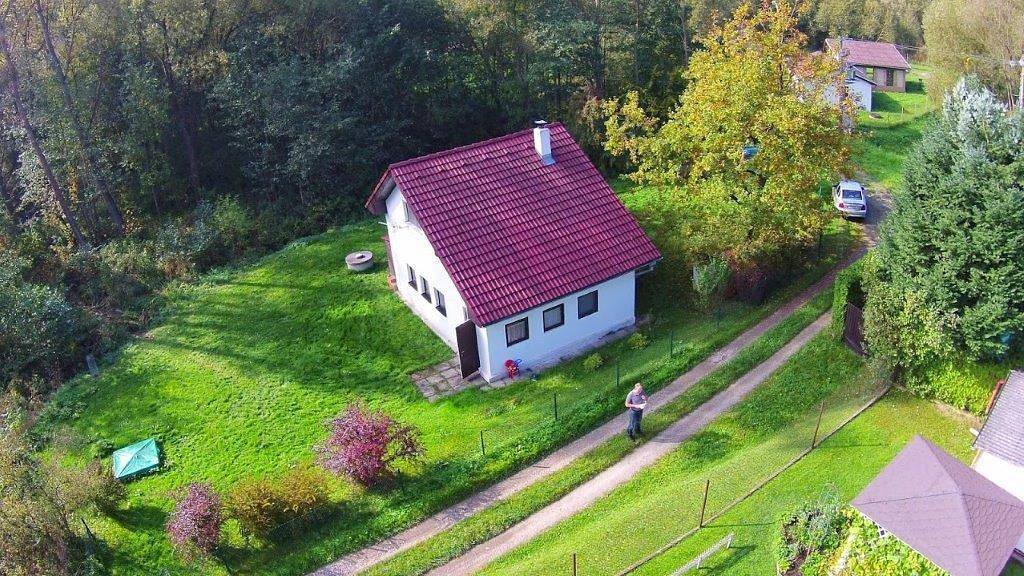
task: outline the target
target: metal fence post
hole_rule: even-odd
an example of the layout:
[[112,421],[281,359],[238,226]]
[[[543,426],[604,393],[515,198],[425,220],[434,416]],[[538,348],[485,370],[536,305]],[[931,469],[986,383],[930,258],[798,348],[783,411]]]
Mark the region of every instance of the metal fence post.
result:
[[621,358],[620,358],[616,360],[616,367],[615,371],[616,379],[616,387],[617,389],[620,385],[621,381],[620,380],[620,374]]
[[558,412],[557,393],[553,393],[553,408],[554,418],[557,422],[558,418]]
[[577,576],[578,571],[577,570],[577,554],[573,552],[572,557],[572,572],[573,576]]
[[481,454],[485,456],[486,454],[485,450],[484,437],[483,431],[482,428],[479,432],[479,438],[480,444]]
[[704,524],[706,507],[707,503],[710,484],[710,479],[707,479],[706,481],[702,504],[700,514],[699,524],[699,528],[703,528]]
[[669,333],[669,357],[672,357],[674,354],[674,329],[672,329]]
[[822,418],[825,406],[825,402],[826,401],[822,400],[816,425],[811,445],[811,449],[814,449],[816,446],[820,425]]

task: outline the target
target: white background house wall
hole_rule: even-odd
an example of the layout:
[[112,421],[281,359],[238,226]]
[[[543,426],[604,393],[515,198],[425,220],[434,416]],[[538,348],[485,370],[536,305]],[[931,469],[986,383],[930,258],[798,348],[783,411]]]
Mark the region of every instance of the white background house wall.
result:
[[[575,355],[591,347],[598,339],[611,332],[630,326],[635,323],[635,273],[631,271],[590,288],[540,306],[527,312],[478,329],[480,347],[481,375],[486,379],[491,380],[505,376],[504,362],[510,359],[521,359],[523,368],[541,368],[557,363],[561,357]],[[505,325],[524,317],[529,317],[529,339],[507,347]],[[577,297],[593,290],[598,290],[598,312],[578,319]],[[564,304],[564,325],[546,332],[543,327],[543,310],[559,305]]]
[[[419,317],[453,349],[457,349],[455,333],[455,328],[465,322],[464,302],[422,230],[414,224],[405,222],[404,205],[405,199],[397,187],[386,200],[387,211],[386,220],[399,295]],[[436,308],[434,288],[443,293],[446,303],[447,316],[443,316]],[[426,278],[430,286],[431,301],[427,302],[419,293],[419,277]],[[410,287],[407,265],[411,265],[417,274],[417,288]]]
[[[1019,499],[1024,500],[1024,468],[988,452],[980,451],[972,467],[991,481]],[[1024,551],[1024,534],[1015,546],[1019,550]]]
[[846,85],[852,98],[858,106],[867,111],[872,111],[872,85],[868,82],[859,78],[855,78],[846,83]]

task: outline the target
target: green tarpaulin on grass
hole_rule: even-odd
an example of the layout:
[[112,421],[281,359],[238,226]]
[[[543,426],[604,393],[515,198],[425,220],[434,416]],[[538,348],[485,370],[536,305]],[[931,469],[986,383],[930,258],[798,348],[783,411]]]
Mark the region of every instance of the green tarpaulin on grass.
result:
[[113,476],[118,479],[127,479],[156,469],[160,463],[158,447],[154,438],[150,438],[117,450],[112,454],[113,464]]

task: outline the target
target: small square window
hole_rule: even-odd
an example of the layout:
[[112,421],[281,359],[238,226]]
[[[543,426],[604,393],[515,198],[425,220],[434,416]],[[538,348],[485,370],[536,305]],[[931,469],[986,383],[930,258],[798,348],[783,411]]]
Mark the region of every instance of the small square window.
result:
[[405,222],[409,223],[412,222],[412,216],[411,211],[407,202],[402,202]]
[[563,325],[564,323],[564,304],[559,304],[559,305],[543,310],[543,318],[544,330],[548,331]]
[[520,320],[506,324],[505,328],[507,345],[510,346],[526,340],[529,338],[528,318],[524,318]]
[[583,318],[597,312],[598,310],[598,291],[593,291],[578,297],[578,318]]
[[408,279],[408,284],[415,289],[419,288],[417,284],[417,279],[415,271],[412,266],[407,265]]
[[430,287],[428,282],[425,278],[421,276],[420,279],[420,291],[421,295],[427,302],[431,302],[430,293]]
[[435,308],[440,312],[442,316],[447,316],[446,311],[445,299],[443,294],[435,288],[434,291]]

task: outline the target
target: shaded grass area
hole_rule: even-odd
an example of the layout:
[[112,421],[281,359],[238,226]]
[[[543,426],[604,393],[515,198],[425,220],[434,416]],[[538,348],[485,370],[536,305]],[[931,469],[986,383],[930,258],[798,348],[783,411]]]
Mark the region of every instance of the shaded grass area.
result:
[[861,112],[858,121],[858,132],[861,137],[855,141],[853,159],[854,163],[863,170],[874,180],[892,191],[902,183],[902,167],[905,156],[920,138],[934,108],[925,92],[922,74],[928,74],[927,68],[915,64],[915,69],[908,76],[906,93],[874,92],[873,97],[873,109],[871,113]]
[[482,574],[548,574],[564,570],[574,553],[578,554],[581,570],[587,574],[615,574],[698,524],[705,480],[712,480],[707,507],[709,516],[740,496],[787,463],[811,443],[821,401],[825,401],[822,429],[830,430],[877,392],[859,358],[824,334],[817,336],[743,401],[657,463],[594,504],[490,565]]
[[637,572],[643,575],[665,574],[684,564],[729,532],[736,534],[733,549],[716,556],[700,573],[758,576],[775,572],[774,550],[781,518],[803,502],[817,497],[827,485],[834,485],[843,501],[849,501],[888,463],[910,438],[919,434],[930,439],[954,455],[966,461],[970,455],[972,438],[968,428],[976,424],[972,418],[899,390],[893,390],[875,405],[824,442],[812,453],[732,510]]
[[[615,388],[615,361],[592,373],[574,360],[540,376],[538,380],[488,392],[473,390],[430,404],[419,394],[406,375],[452,354],[387,288],[384,268],[359,276],[345,271],[344,256],[357,248],[384,254],[380,227],[369,221],[298,242],[248,267],[209,275],[198,285],[177,288],[168,294],[166,321],[108,361],[98,380],[81,376],[64,387],[42,417],[40,432],[68,426],[85,436],[98,451],[157,435],[165,455],[166,469],[128,485],[128,505],[114,519],[94,518],[89,525],[111,550],[113,573],[302,573],[397,531],[507,475],[620,410],[622,391]],[[332,499],[341,504],[339,512],[320,527],[278,546],[262,546],[242,539],[233,523],[226,525],[226,543],[215,560],[201,566],[184,566],[174,556],[162,529],[175,489],[194,481],[209,482],[220,491],[249,476],[274,475],[312,460],[311,447],[326,435],[323,423],[328,418],[355,400],[385,411],[421,429],[426,459],[402,470],[403,476],[387,490],[363,491],[341,480],[332,485]],[[717,322],[692,310],[685,299],[648,297],[641,309],[656,309],[658,323],[651,329],[652,344],[644,350],[629,350],[624,343],[613,344],[601,350],[611,360],[621,359],[622,379],[641,379],[655,390],[773,311],[781,303],[814,281],[845,252],[853,238],[845,226],[833,228],[826,246],[827,257],[762,306],[729,303]],[[557,392],[561,418],[554,422],[550,403]],[[479,454],[479,433],[485,431],[488,450],[486,456]]]
[[[563,470],[487,510],[466,520],[414,547],[366,571],[367,576],[391,576],[421,574],[462,554],[478,543],[497,535],[541,508],[553,502],[631,452],[636,446],[622,435],[597,447]],[[829,308],[832,296],[830,288],[802,306],[789,317],[757,339],[730,361],[697,383],[688,391],[645,418],[644,426],[649,438],[657,434],[705,402],[776,352]]]

